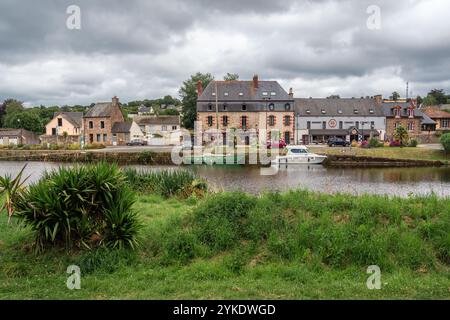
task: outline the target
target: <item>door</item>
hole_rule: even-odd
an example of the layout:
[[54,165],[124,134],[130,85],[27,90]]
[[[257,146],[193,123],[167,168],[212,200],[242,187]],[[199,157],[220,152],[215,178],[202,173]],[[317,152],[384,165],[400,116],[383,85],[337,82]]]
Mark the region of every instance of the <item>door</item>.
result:
[[303,135],[302,137],[302,141],[303,145],[309,145],[309,135]]
[[284,140],[287,145],[291,144],[290,143],[290,132],[285,132],[284,135]]

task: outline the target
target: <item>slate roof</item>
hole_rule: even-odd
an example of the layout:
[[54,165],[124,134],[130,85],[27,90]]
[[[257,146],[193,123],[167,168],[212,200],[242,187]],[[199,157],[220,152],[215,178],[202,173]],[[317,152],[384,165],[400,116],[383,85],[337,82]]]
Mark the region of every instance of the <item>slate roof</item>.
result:
[[22,130],[24,129],[16,129],[4,128],[0,128],[0,136],[21,136],[22,134]]
[[138,108],[138,112],[141,113],[149,113],[153,110],[150,110],[153,108],[149,107],[144,106],[146,105],[142,105]]
[[133,118],[133,121],[140,125],[180,125],[180,117],[176,115],[166,115],[162,116],[137,116]]
[[131,122],[115,122],[112,127],[111,131],[113,132],[111,133],[129,133],[131,128],[132,124]]
[[[383,103],[383,107],[384,111],[386,117],[394,117],[393,109],[396,105],[401,107],[401,117],[408,117],[408,114],[407,109],[411,106],[411,102],[404,102],[400,103],[396,102],[390,102],[388,103]],[[435,124],[437,123],[430,118],[430,117],[425,114],[419,109],[415,108],[417,109],[414,109],[414,117],[417,118],[421,118],[421,123],[424,124]]]
[[296,115],[303,116],[327,116],[325,117],[334,116],[353,117],[360,116],[384,116],[383,110],[380,104],[377,104],[375,99],[371,98],[358,99],[356,98],[330,99],[324,98],[295,98],[295,108]]
[[81,112],[55,112],[53,116],[53,118],[54,118],[60,115],[65,115],[67,120],[77,127],[81,127],[82,125],[83,113]]
[[114,108],[113,109],[113,104],[110,102],[99,102],[101,103],[97,103],[86,113],[85,117],[109,117],[112,115]]

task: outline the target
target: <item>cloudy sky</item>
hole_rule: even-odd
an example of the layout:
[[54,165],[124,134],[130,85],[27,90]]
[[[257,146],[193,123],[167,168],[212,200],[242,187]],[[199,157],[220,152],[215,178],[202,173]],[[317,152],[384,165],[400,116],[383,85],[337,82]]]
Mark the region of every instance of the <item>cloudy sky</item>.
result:
[[[398,1],[322,0],[313,1],[289,0],[192,0],[110,1],[88,0],[69,1],[53,0],[0,0],[0,100],[11,97],[19,99],[30,105],[45,104],[88,104],[92,102],[109,100],[115,94],[123,101],[156,98],[169,94],[177,96],[181,82],[196,72],[210,72],[218,79],[228,72],[238,73],[242,79],[250,78],[256,73],[263,79],[278,79],[286,90],[292,86],[296,97],[324,97],[334,93],[344,97],[358,97],[381,93],[387,96],[396,89],[404,97],[407,80],[413,95],[424,94],[433,88],[442,88],[450,92],[450,0],[402,0]],[[67,29],[67,20],[74,22],[66,9],[71,5],[77,5],[81,10],[81,30]],[[367,8],[374,5],[380,8],[380,20]]]

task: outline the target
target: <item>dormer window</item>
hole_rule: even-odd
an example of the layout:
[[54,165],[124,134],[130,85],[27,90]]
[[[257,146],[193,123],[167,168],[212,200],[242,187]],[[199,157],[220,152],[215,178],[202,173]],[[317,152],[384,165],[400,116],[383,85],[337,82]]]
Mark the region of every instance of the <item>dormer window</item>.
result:
[[324,114],[326,114],[326,110],[325,109],[321,109],[321,113]]
[[243,96],[243,93],[241,92],[240,91],[239,96]]
[[306,113],[309,114],[312,112],[308,109],[307,111],[306,109]]
[[263,97],[264,96],[268,96],[268,92],[262,92]]
[[369,109],[369,113],[372,114],[374,114],[374,110],[373,109]]
[[394,108],[394,115],[396,118],[400,118],[401,116],[401,109],[399,108]]
[[359,113],[358,109],[354,109],[354,114],[358,114]]
[[276,96],[276,92],[271,92],[270,95],[272,96]]
[[230,94],[228,92],[224,92],[224,96],[228,96]]
[[215,96],[217,94],[214,92],[212,92],[212,96]]
[[338,110],[338,114],[342,114],[344,112],[342,110]]
[[410,108],[409,110],[408,108],[408,117],[410,118],[414,118],[414,109]]

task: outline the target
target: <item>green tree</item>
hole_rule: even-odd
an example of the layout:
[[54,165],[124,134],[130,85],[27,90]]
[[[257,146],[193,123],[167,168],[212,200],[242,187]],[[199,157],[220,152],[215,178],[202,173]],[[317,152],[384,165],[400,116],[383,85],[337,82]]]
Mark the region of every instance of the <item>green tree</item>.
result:
[[236,73],[228,73],[224,76],[224,80],[227,81],[239,80],[239,75]]
[[194,123],[196,119],[197,91],[197,82],[201,80],[204,89],[214,78],[210,73],[203,74],[199,72],[194,75],[191,75],[190,79],[184,81],[179,91],[179,93],[182,99],[182,123],[185,128],[190,129],[194,129]]
[[30,111],[15,112],[11,114],[7,114],[5,118],[5,127],[14,128],[21,128],[38,133],[43,133],[43,125],[42,120],[37,113],[30,110]]
[[399,126],[395,129],[394,134],[394,138],[395,140],[400,142],[402,146],[406,145],[409,139],[409,136],[407,130],[403,126]]
[[397,92],[395,91],[391,94],[393,95],[389,98],[392,100],[396,101],[400,98],[400,94]]
[[450,153],[450,133],[445,133],[447,134],[442,135],[440,139],[440,141],[443,146],[446,153]]
[[435,97],[431,95],[429,95],[423,99],[423,104],[426,106],[433,106],[438,104],[438,103]]
[[443,89],[432,89],[428,94],[428,96],[431,96],[435,98],[436,102],[436,104],[446,104],[447,102],[447,97]]

